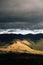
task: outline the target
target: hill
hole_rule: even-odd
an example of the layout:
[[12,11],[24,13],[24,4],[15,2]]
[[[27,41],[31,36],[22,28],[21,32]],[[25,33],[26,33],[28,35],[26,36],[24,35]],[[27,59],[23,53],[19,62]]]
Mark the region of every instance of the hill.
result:
[[32,45],[29,41],[25,40],[15,40],[17,41],[13,41],[13,43],[5,48],[0,48],[0,51],[1,53],[5,52],[6,53],[10,52],[21,53],[28,53],[35,54],[39,54],[43,55],[43,51],[39,51],[31,48],[30,46]]

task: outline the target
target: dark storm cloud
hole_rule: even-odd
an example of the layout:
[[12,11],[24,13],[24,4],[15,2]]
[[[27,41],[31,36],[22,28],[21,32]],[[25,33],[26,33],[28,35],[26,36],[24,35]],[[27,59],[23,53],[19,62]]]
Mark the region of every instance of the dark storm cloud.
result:
[[[31,29],[38,28],[42,28],[43,30],[43,0],[0,0],[0,28],[7,28],[5,27],[10,28],[33,28]],[[4,21],[5,22],[7,23],[5,25]],[[11,23],[12,21],[14,23]],[[1,23],[2,21],[3,23]],[[8,23],[9,21],[10,23]],[[16,27],[16,25],[17,25],[17,26]]]
[[38,22],[34,23],[25,22],[21,21],[23,22],[17,22],[19,23],[15,22],[3,23],[4,24],[0,23],[0,29],[4,29],[5,28],[6,29],[10,28],[14,28],[18,29],[16,28],[25,29],[43,29],[43,22],[40,22],[36,23]]

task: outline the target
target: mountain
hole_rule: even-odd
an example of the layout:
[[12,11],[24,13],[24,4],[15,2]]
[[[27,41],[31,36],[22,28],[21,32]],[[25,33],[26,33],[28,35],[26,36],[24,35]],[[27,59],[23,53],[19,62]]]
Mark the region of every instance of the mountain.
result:
[[15,40],[17,41],[13,41],[11,45],[10,45],[5,48],[0,48],[0,53],[7,53],[11,52],[16,53],[26,53],[35,54],[39,54],[43,55],[43,51],[36,50],[31,48],[30,45],[32,45],[29,41],[25,40]]
[[25,35],[19,34],[0,34],[0,42],[9,42],[13,40],[14,39],[29,39],[33,41],[37,41],[38,40],[43,39],[43,34],[29,34]]

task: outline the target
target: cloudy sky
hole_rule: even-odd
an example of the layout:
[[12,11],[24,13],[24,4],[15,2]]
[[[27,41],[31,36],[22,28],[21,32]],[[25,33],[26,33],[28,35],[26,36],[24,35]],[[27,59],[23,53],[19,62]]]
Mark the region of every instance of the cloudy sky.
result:
[[43,0],[0,0],[0,28],[24,28],[27,29],[25,28],[32,29],[43,29]]

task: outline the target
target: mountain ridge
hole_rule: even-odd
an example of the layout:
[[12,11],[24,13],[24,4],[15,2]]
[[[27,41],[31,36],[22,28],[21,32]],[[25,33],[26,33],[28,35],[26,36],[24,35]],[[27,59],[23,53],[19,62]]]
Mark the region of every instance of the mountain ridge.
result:
[[39,39],[43,39],[43,34],[29,34],[25,35],[19,34],[0,34],[0,42],[9,42],[13,40],[14,39],[27,39],[28,40],[29,39],[35,42],[36,41],[41,40]]

